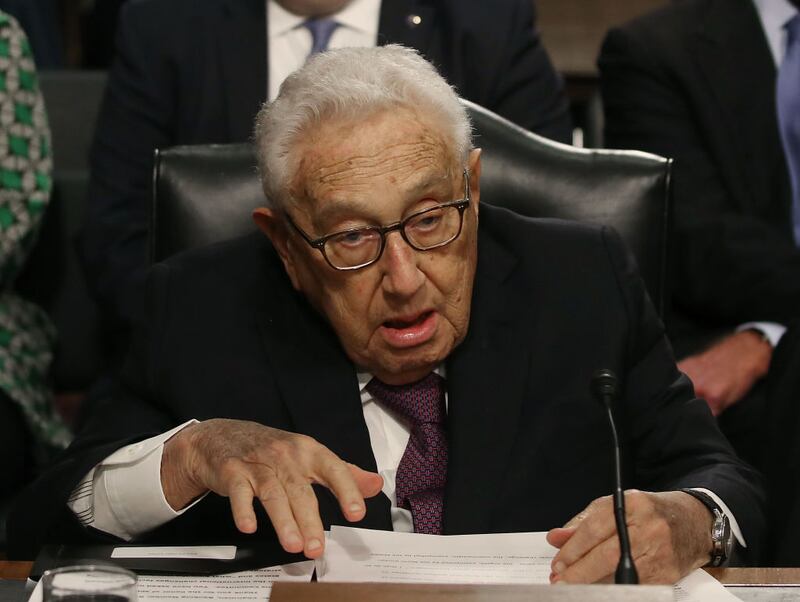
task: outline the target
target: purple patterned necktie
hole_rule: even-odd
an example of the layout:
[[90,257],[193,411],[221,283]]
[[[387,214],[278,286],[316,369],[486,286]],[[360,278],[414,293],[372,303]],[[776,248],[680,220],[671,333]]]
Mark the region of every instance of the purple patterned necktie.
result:
[[795,242],[800,246],[800,14],[793,17],[786,25],[787,39],[786,53],[778,72],[776,87],[776,99],[779,124],[792,190],[792,210]]
[[444,379],[433,372],[420,381],[408,385],[396,386],[388,385],[374,378],[367,385],[366,390],[385,406],[399,413],[411,422],[411,430],[408,443],[396,473],[396,490],[397,506],[411,511],[415,533],[442,534],[444,488],[446,481],[448,451],[444,423],[446,417]]

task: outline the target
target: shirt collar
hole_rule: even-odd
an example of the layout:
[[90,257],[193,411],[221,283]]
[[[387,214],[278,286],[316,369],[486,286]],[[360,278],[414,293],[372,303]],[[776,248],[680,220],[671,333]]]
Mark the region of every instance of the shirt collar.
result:
[[784,27],[799,11],[789,0],[752,0],[758,13],[759,18],[776,65],[780,65],[785,54],[787,37]]
[[[373,35],[377,38],[380,10],[380,0],[353,0],[345,8],[331,16],[342,26]],[[302,25],[308,18],[296,15],[288,11],[275,0],[267,0],[268,22],[268,37],[276,37],[286,33]]]
[[268,37],[270,38],[279,36],[292,30],[301,25],[307,18],[296,15],[283,8],[276,0],[267,0],[268,24]]
[[[372,380],[373,376],[371,373],[367,372],[358,371],[357,374],[359,389],[362,399],[362,404],[366,404],[372,401],[374,401],[371,395],[366,395],[364,394],[367,384]],[[434,370],[434,372],[446,380],[446,370],[444,364],[439,364]]]
[[786,24],[790,20],[798,13],[798,9],[788,0],[753,0],[753,1],[765,27],[776,30],[782,29]]

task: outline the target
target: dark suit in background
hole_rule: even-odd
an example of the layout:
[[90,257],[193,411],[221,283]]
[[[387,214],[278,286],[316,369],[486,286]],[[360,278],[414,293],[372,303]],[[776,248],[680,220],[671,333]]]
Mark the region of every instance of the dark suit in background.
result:
[[[599,61],[606,118],[606,142],[610,147],[642,149],[675,158],[672,291],[673,310],[667,324],[679,358],[696,352],[721,335],[748,321],[774,321],[788,326],[800,313],[800,253],[792,236],[791,187],[778,128],[775,99],[776,67],[756,9],[750,0],[687,0],[659,10],[608,33]],[[721,424],[739,452],[777,476],[768,480],[772,487],[798,471],[799,461],[786,454],[788,441],[776,436],[788,428],[797,436],[798,420],[788,425],[786,413],[796,406],[800,387],[787,385],[787,369],[794,370],[797,333],[789,329],[775,352],[768,379],[720,417]],[[774,497],[776,522],[784,520],[793,498],[782,491]],[[788,534],[782,525],[775,525],[780,537]]]
[[[118,57],[110,73],[108,89],[99,120],[91,163],[92,174],[82,251],[90,286],[108,315],[118,327],[130,319],[146,263],[146,232],[154,149],[180,144],[245,142],[250,138],[255,114],[267,96],[268,69],[265,0],[141,0],[124,6],[118,32]],[[543,135],[565,141],[571,136],[568,109],[560,78],[555,72],[535,31],[531,0],[393,0],[382,5],[379,28],[379,43],[399,43],[419,49],[463,96]],[[410,25],[409,14],[422,17],[419,26]]]
[[693,352],[712,335],[753,319],[789,324],[800,312],[800,252],[793,241],[789,179],[778,130],[775,103],[776,68],[755,8],[750,0],[691,0],[676,3],[608,34],[599,62],[606,115],[606,137],[608,146],[646,150],[675,158],[674,181],[675,220],[673,254],[676,263],[673,275],[674,310],[693,320],[692,328],[674,330],[680,351]]
[[[624,393],[617,409],[625,453],[625,485],[654,491],[706,486],[727,502],[742,529],[752,555],[758,552],[763,524],[762,495],[757,474],[736,458],[702,400],[693,399],[691,384],[676,368],[660,322],[618,236],[609,230],[563,222],[530,220],[484,204],[480,212],[479,256],[467,339],[447,359],[449,465],[444,507],[445,534],[545,530],[561,525],[594,499],[609,493],[614,485],[611,441],[604,410],[590,395],[589,382],[594,369],[607,366],[619,375]],[[121,389],[99,406],[65,458],[21,497],[9,525],[13,555],[30,558],[43,541],[87,541],[98,536],[80,527],[66,505],[67,496],[89,469],[121,446],[164,432],[189,418],[225,417],[253,421],[315,437],[341,458],[371,471],[376,469],[354,369],[333,331],[292,288],[281,263],[264,236],[255,235],[189,252],[156,266],[151,274],[146,322],[136,335]],[[274,541],[274,535],[262,510],[256,536],[241,535],[233,525],[227,499],[211,494],[184,515],[144,537],[143,541],[166,543]],[[382,494],[370,500],[362,527],[392,529],[388,499]],[[327,490],[317,490],[324,525],[346,524],[336,503]]]
[[[756,9],[750,0],[691,0],[670,5],[608,33],[599,60],[606,117],[606,143],[612,147],[642,149],[674,158],[674,224],[671,248],[672,308],[666,322],[679,359],[697,352],[740,324],[756,320],[774,321],[787,324],[800,309],[800,256],[791,233],[790,186],[778,130],[775,103],[775,66]],[[757,385],[746,398],[721,415],[728,435],[749,461],[757,460],[762,445],[755,430],[763,419],[763,388]]]

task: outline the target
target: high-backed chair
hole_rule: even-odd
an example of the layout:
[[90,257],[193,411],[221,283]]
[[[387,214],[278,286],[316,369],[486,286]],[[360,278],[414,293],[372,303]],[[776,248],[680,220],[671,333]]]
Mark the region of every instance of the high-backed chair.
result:
[[[657,156],[634,151],[584,150],[553,142],[528,132],[491,112],[470,102],[463,101],[470,113],[476,134],[476,144],[482,148],[481,201],[505,207],[527,216],[561,218],[611,225],[618,231],[632,251],[657,309],[663,316],[671,161]],[[264,203],[251,145],[202,145],[177,147],[157,152],[155,163],[150,248],[152,261],[159,261],[183,250],[234,237],[253,230],[252,209]]]

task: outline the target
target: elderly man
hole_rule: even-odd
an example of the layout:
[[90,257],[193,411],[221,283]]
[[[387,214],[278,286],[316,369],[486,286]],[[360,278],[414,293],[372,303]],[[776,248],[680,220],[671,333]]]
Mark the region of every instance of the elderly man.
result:
[[441,534],[546,530],[559,551],[553,562],[553,581],[598,581],[613,575],[618,551],[609,493],[613,486],[611,446],[603,409],[590,397],[589,378],[598,366],[615,369],[624,386],[618,413],[625,441],[627,482],[650,492],[628,492],[628,519],[639,573],[644,581],[673,581],[712,558],[722,561],[728,537],[712,539],[712,524],[731,525],[741,546],[757,547],[763,520],[757,476],[737,459],[717,429],[705,403],[694,398],[689,381],[677,371],[659,321],[617,235],[605,228],[527,219],[480,203],[480,151],[471,147],[469,119],[451,88],[414,50],[389,46],[375,49],[344,49],[320,55],[287,79],[278,98],[261,110],[255,132],[268,207],[253,212],[261,233],[179,256],[151,270],[146,323],[139,328],[118,394],[101,407],[63,460],[22,499],[11,524],[17,556],[44,540],[86,541],[99,532],[147,542],[278,542],[285,551],[315,558],[324,552],[323,530],[333,523]]

